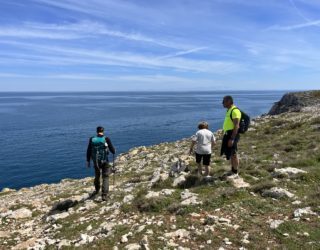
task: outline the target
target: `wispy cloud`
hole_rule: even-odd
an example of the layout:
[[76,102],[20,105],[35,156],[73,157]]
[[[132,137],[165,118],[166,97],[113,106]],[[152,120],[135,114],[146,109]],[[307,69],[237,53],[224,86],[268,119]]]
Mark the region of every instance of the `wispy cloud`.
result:
[[209,47],[199,47],[195,48],[183,51],[180,51],[166,55],[156,58],[159,59],[157,60],[162,59],[171,58],[180,56],[185,55],[191,54],[193,53],[207,49]]
[[9,37],[27,39],[29,38],[66,40],[71,40],[85,38],[96,38],[106,36],[124,39],[132,41],[148,43],[158,46],[160,46],[177,49],[190,49],[192,45],[178,44],[173,42],[147,36],[138,32],[125,32],[109,28],[105,25],[101,23],[85,20],[86,21],[75,22],[77,23],[54,24],[32,23],[25,23],[20,26],[0,26],[0,37]]
[[[182,70],[194,72],[202,72],[222,74],[233,72],[243,71],[244,67],[242,64],[232,61],[189,59],[176,56],[161,58],[154,56],[148,56],[129,52],[93,50],[73,48],[68,47],[50,46],[37,44],[17,42],[7,41],[0,41],[0,43],[6,43],[10,45],[29,49],[34,51],[43,53],[44,50],[47,55],[40,55],[35,60],[45,60],[41,62],[45,64],[46,59],[50,63],[54,62],[56,64],[72,64],[76,65],[83,64],[124,66],[135,68],[166,68],[176,70]],[[32,54],[30,57],[25,54],[21,54],[21,58],[33,60],[36,55]],[[183,54],[188,52],[180,52]]]
[[267,30],[273,30],[288,31],[300,29],[311,27],[315,27],[315,26],[319,28],[320,26],[320,20],[316,20],[314,21],[310,21],[303,23],[293,25],[285,26],[281,26],[277,25],[269,27]]

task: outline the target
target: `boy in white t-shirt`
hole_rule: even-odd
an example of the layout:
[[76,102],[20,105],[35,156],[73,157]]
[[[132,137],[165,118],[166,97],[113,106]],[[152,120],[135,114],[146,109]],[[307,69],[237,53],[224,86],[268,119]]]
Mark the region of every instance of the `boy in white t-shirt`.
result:
[[199,129],[196,134],[192,137],[192,141],[190,151],[190,155],[192,154],[195,144],[197,145],[195,150],[196,154],[196,161],[198,165],[198,175],[202,175],[202,162],[205,168],[205,176],[209,176],[210,172],[209,168],[211,159],[212,150],[216,142],[216,140],[214,134],[209,130],[209,126],[207,122],[203,121],[198,124],[198,129]]

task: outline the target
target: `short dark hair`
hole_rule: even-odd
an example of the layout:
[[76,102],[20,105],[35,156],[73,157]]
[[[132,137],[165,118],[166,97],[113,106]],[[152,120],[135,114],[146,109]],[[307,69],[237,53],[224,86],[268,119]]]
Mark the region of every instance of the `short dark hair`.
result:
[[201,121],[198,125],[198,129],[201,129],[199,130],[204,129],[208,129],[209,128],[209,124],[205,121]]
[[104,128],[102,126],[98,126],[96,129],[97,133],[103,133],[104,132]]
[[233,101],[233,97],[229,95],[225,96],[224,96],[223,100],[226,101],[230,101],[232,105],[234,102]]

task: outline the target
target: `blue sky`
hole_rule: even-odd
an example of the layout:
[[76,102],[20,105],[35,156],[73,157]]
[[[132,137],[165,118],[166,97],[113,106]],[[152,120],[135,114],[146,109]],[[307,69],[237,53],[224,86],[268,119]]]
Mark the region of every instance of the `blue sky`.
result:
[[242,89],[246,90],[293,89],[320,89],[320,0],[314,0],[192,0],[164,0],[160,1],[142,0],[0,0],[0,91],[42,91],[131,90],[203,90]]

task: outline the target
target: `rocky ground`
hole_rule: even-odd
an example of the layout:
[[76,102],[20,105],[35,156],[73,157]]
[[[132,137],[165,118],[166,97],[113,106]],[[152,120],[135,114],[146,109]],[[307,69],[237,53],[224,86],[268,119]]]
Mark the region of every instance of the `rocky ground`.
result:
[[68,179],[56,184],[46,184],[19,190],[4,189],[0,194],[0,249],[131,249],[308,249],[320,249],[320,135],[320,107],[318,103],[304,107],[297,112],[284,113],[274,116],[265,116],[256,118],[248,132],[243,135],[239,144],[241,164],[240,178],[225,178],[224,174],[229,170],[228,162],[218,155],[222,132],[216,131],[218,142],[211,167],[212,178],[199,178],[196,174],[195,158],[187,155],[190,143],[189,139],[147,147],[135,148],[117,158],[117,172],[115,184],[111,186],[109,201],[102,202],[100,197],[90,199],[90,193],[94,190],[92,178],[77,180]]

